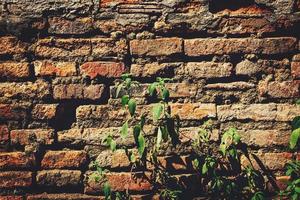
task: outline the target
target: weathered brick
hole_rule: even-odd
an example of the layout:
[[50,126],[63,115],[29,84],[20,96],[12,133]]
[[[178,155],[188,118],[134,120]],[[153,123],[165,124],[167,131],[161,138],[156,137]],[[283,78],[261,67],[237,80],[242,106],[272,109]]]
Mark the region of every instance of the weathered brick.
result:
[[91,52],[93,57],[96,58],[102,59],[103,58],[107,58],[116,57],[123,58],[127,53],[128,49],[126,40],[122,39],[117,41],[109,38],[93,38],[91,40],[91,44],[92,50]]
[[[127,190],[132,191],[149,191],[152,189],[152,185],[149,181],[149,173],[138,173],[122,172],[120,173],[107,173],[106,176],[108,182],[111,187],[112,191],[123,191]],[[96,183],[94,179],[89,177],[85,184],[85,187],[84,192],[87,194],[96,194],[102,191],[101,190],[101,189],[104,182],[102,182]],[[88,177],[90,173],[87,173]]]
[[237,120],[250,120],[248,119],[255,121],[291,121],[292,119],[300,114],[300,107],[296,105],[284,104],[280,104],[271,103],[267,104],[257,104],[247,105],[241,104],[225,105],[217,106],[217,111],[218,119],[222,121]]
[[74,76],[77,74],[76,69],[76,63],[74,62],[58,62],[46,60],[42,61],[35,61],[34,63],[35,75],[38,76],[57,76],[61,77]]
[[210,104],[192,103],[187,103],[183,104],[171,104],[171,111],[173,116],[178,115],[181,120],[199,120],[207,118],[215,118],[216,116],[216,105],[214,104]]
[[121,128],[119,127],[111,127],[109,128],[86,128],[82,130],[78,129],[72,129],[65,131],[58,132],[58,142],[76,144],[85,143],[83,144],[100,145],[105,146],[107,145],[103,142],[107,135],[109,134],[113,135],[115,140],[116,140],[117,145],[133,146],[134,142],[133,134],[128,134],[129,136],[125,139],[121,138],[120,136],[120,132]]
[[8,142],[9,140],[9,130],[7,125],[3,124],[1,124],[0,127],[0,144],[4,144]]
[[17,104],[18,103],[15,103],[11,104],[0,104],[0,119],[8,119],[6,120],[13,119],[23,119],[26,117],[28,109],[29,109],[30,105],[30,104],[25,103],[21,103]]
[[85,99],[96,100],[101,98],[103,94],[104,90],[104,85],[102,84],[93,85],[75,84],[57,84],[59,85],[54,85],[53,90],[53,98],[56,99]]
[[239,75],[247,75],[249,76],[254,75],[262,71],[263,70],[261,66],[259,66],[259,64],[252,62],[248,60],[245,60],[241,62],[236,65],[236,74]]
[[41,167],[44,169],[60,169],[67,168],[65,169],[79,168],[85,165],[87,161],[87,156],[85,152],[83,151],[75,151],[71,150],[73,151],[48,151],[44,156],[41,162]]
[[103,0],[102,2],[101,0],[100,7],[106,7],[115,6],[116,4],[127,3],[125,4],[138,3],[142,1],[139,0]]
[[125,151],[125,150],[120,149],[120,150],[115,151],[112,155],[111,161],[112,160],[111,164],[111,168],[125,168],[130,166],[131,164],[128,156]]
[[179,75],[184,75],[193,78],[212,78],[225,77],[229,77],[232,73],[233,69],[233,65],[230,63],[225,63],[207,62],[188,62],[190,63],[186,63],[186,64],[182,70],[180,68],[176,73]]
[[11,196],[13,195],[9,196],[0,196],[0,200],[23,200],[23,197],[21,196],[15,195]]
[[31,115],[33,119],[42,120],[50,120],[56,117],[56,116],[58,109],[58,104],[37,104],[33,107],[32,111],[32,115]]
[[4,170],[11,169],[27,169],[34,166],[35,162],[35,157],[32,155],[26,155],[25,153],[21,152],[0,152],[0,168],[1,170],[6,169]]
[[[95,29],[107,34],[110,33],[117,31],[121,31],[124,33],[130,33],[136,31],[142,31],[151,26],[150,24],[152,20],[153,21],[148,14],[138,13],[128,13],[128,12],[124,14],[119,14],[109,19],[103,19],[95,20],[94,23],[94,27]],[[140,9],[144,11],[146,10],[144,9]],[[119,11],[117,12],[120,12],[120,8]]]
[[7,171],[5,172],[0,172],[0,188],[8,188],[25,187],[30,187],[32,184],[32,172],[22,171]]
[[81,183],[82,182],[81,177],[81,171],[77,170],[42,170],[44,171],[39,171],[37,172],[36,181],[38,185],[43,186],[66,187],[79,186]]
[[275,81],[271,82],[265,81],[261,81],[258,86],[258,90],[260,95],[263,96],[268,96],[272,98],[290,98],[299,97],[300,95],[299,86],[300,88],[300,81],[291,81],[277,82]]
[[24,129],[22,130],[13,130],[10,132],[11,142],[14,145],[18,144],[21,145],[26,145],[30,144],[35,141],[36,141],[42,144],[48,145],[53,144],[54,140],[54,130],[50,129]]
[[131,54],[135,55],[144,56],[167,56],[175,54],[178,54],[183,52],[183,40],[180,38],[163,38],[159,39],[139,40],[132,40],[130,43],[130,48]]
[[[179,138],[180,142],[185,143],[191,142],[196,140],[197,138],[198,140],[199,131],[199,127],[186,127],[188,128],[182,127],[179,131]],[[220,134],[218,129],[213,129],[210,133],[209,131],[210,137],[208,138],[212,141],[219,141]]]
[[221,90],[247,90],[253,88],[255,88],[255,85],[251,83],[239,81],[240,82],[223,83],[217,83],[211,84],[207,84],[204,88],[208,89]]
[[49,27],[48,31],[49,33],[60,34],[82,34],[90,32],[92,29],[92,22],[93,24],[92,18],[87,17],[83,18],[76,18],[72,20],[67,19],[59,17],[51,17],[48,19]]
[[300,78],[300,61],[294,61],[292,62],[291,63],[291,74],[293,78],[298,79]]
[[[188,103],[184,104],[178,103],[170,104],[171,108],[172,115],[178,115],[181,120],[200,120],[206,118],[212,118],[216,117],[216,108],[215,104]],[[76,115],[77,119],[83,120],[94,119],[103,119],[121,121],[119,120],[124,120],[126,116],[129,116],[129,114],[126,110],[106,105],[100,105],[96,106],[79,106],[76,111]],[[137,111],[140,115],[148,113],[149,114],[152,109],[154,105],[150,103],[150,105],[141,106],[137,106]]]
[[173,75],[175,69],[181,67],[183,63],[160,63],[155,62],[151,63],[148,63],[144,65],[136,64],[132,64],[130,69],[130,73],[134,76],[139,77],[158,77],[156,76],[165,77],[169,77]]
[[87,76],[93,79],[94,78],[98,76],[108,78],[116,78],[121,77],[121,76],[125,71],[125,67],[124,63],[108,62],[87,62],[80,66],[80,73],[85,76]]
[[271,38],[259,39],[253,38],[231,39],[223,39],[219,38],[213,39],[189,39],[184,41],[185,53],[188,56],[192,56],[211,55],[216,54],[220,55],[225,54],[248,54],[252,53],[257,54],[275,54],[286,53],[291,52],[295,50],[297,46],[297,39],[290,37],[280,37],[278,38]]
[[[169,172],[189,171],[193,170],[192,162],[192,158],[189,156],[168,156],[164,157],[158,156],[160,157],[157,157],[160,168],[161,167],[165,169]],[[154,166],[150,163],[149,162],[147,167],[149,170],[153,170],[154,168]]]
[[[252,164],[255,169],[261,169],[260,161],[266,169],[271,170],[283,170],[285,166],[285,164],[291,160],[292,158],[292,153],[282,152],[284,153],[269,153],[257,152],[259,153],[252,154],[250,155],[250,159]],[[242,166],[246,166],[250,165],[248,158],[247,158],[243,155],[241,158],[241,162]]]
[[14,82],[8,83],[9,82],[1,83],[0,84],[0,97],[13,98],[17,98],[17,99],[21,97],[25,99],[33,98],[42,99],[48,97],[50,94],[50,87],[49,83],[43,80],[38,80],[34,82],[25,82],[19,83]]
[[262,147],[270,147],[274,145],[283,146],[287,146],[289,142],[290,134],[291,131],[281,130],[274,130],[276,129],[270,130],[259,130],[255,129],[257,130],[251,130],[239,131],[240,134],[242,138],[242,141],[248,145],[250,145]]
[[5,63],[0,63],[0,77],[3,78],[12,79],[14,80],[20,78],[28,78],[30,75],[30,70],[29,63],[25,62],[3,62]]
[[39,40],[38,41],[36,45],[35,54],[37,57],[46,58],[59,58],[64,59],[68,58],[81,57],[87,56],[90,54],[91,50],[91,43],[90,39],[77,39],[73,38],[69,39],[57,39],[48,38]]
[[274,25],[269,22],[266,18],[250,17],[247,14],[247,18],[243,17],[222,17],[218,23],[214,26],[208,29],[208,32],[212,33],[233,34],[241,34],[262,33],[271,33],[276,31],[276,29]]
[[20,41],[15,37],[11,36],[3,36],[5,37],[0,37],[0,55],[9,55],[24,54],[27,50],[27,45],[24,43]]
[[26,199],[27,200],[105,200],[105,197],[103,196],[96,196],[86,195],[78,193],[65,193],[55,194],[41,193],[43,194],[38,194],[28,195]]
[[[169,90],[170,94],[170,98],[185,98],[189,97],[192,98],[196,96],[198,94],[199,86],[195,84],[183,83],[166,83],[165,87]],[[131,96],[136,97],[146,97],[148,93],[148,90],[149,84],[139,84],[141,85],[131,87],[130,92]],[[114,86],[113,85],[110,89],[110,93],[112,98],[116,98],[116,87]],[[125,94],[125,90],[121,90],[119,94],[119,96]]]

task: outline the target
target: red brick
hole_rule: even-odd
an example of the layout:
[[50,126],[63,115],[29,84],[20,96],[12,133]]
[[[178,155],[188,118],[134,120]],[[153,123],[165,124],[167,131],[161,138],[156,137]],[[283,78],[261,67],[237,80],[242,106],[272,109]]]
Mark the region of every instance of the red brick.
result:
[[33,155],[26,155],[25,153],[21,152],[0,152],[0,168],[1,170],[6,169],[27,169],[35,165],[35,159]]
[[58,110],[58,104],[37,104],[33,107],[32,112],[32,117],[33,119],[42,120],[50,120],[55,118]]
[[80,73],[85,76],[87,76],[93,79],[98,76],[108,78],[117,78],[121,76],[125,71],[125,68],[124,63],[106,62],[87,62],[80,66]]
[[10,79],[14,79],[14,80],[18,78],[28,78],[30,75],[30,70],[29,63],[25,62],[19,62],[21,63],[13,62],[3,62],[5,63],[0,63],[0,77]]
[[291,73],[293,78],[298,79],[300,78],[300,61],[294,61],[292,62],[291,63]]
[[27,200],[105,200],[105,197],[103,196],[94,196],[86,195],[78,193],[69,194],[67,193],[53,194],[41,193],[43,194],[28,195],[26,199]]
[[24,54],[27,50],[27,45],[24,43],[20,41],[15,37],[11,36],[3,36],[5,37],[0,37],[0,55],[9,55]]
[[113,153],[112,154],[112,159],[111,157],[112,162],[111,164],[111,168],[126,168],[131,166],[131,164],[128,156],[125,151],[126,150],[120,149],[118,150]]
[[93,24],[92,18],[87,17],[83,18],[76,18],[72,20],[67,19],[59,17],[51,17],[48,19],[49,27],[48,31],[49,33],[60,34],[82,34],[87,33],[92,30],[92,22]]
[[84,99],[97,100],[101,98],[103,94],[104,90],[104,85],[100,84],[94,85],[74,84],[58,84],[60,85],[55,85],[53,88],[53,95],[54,99]]
[[167,56],[175,54],[182,53],[183,51],[183,40],[180,38],[163,38],[159,39],[139,40],[134,40],[130,42],[130,48],[131,54],[135,55],[144,56]]
[[219,90],[247,90],[253,88],[255,88],[255,85],[251,83],[239,81],[238,82],[222,83],[207,84],[204,88],[208,89]]
[[27,114],[27,110],[28,110],[30,105],[28,104],[0,104],[0,119],[23,119],[25,118]]
[[57,76],[61,77],[74,76],[77,74],[76,69],[76,63],[72,62],[57,62],[51,61],[45,60],[47,61],[35,61],[34,63],[35,71],[35,75],[38,76]]
[[227,54],[275,54],[286,53],[291,52],[295,50],[297,46],[297,42],[296,38],[286,37],[281,37],[277,38],[271,38],[259,39],[253,38],[231,39],[218,38],[212,39],[189,39],[184,41],[185,53],[188,56],[192,56],[211,55],[216,54],[220,55]]
[[0,200],[23,200],[23,197],[21,196],[0,196]]
[[292,98],[299,97],[300,95],[299,86],[300,88],[300,81],[293,81],[275,82],[277,81],[271,82],[263,81],[259,83],[258,89],[260,96],[268,96],[272,98]]
[[280,104],[270,103],[268,104],[257,104],[247,105],[243,104],[223,105],[217,106],[217,112],[218,118],[220,121],[239,120],[250,120],[248,119],[255,121],[283,121],[287,122],[293,120],[293,118],[299,115],[300,113],[300,107],[296,105],[284,104]]
[[81,171],[77,170],[42,170],[44,171],[39,171],[37,172],[36,181],[38,185],[43,186],[65,187],[79,186],[81,183]]
[[[138,173],[122,172],[120,173],[107,173],[106,176],[108,182],[112,189],[112,191],[124,191],[128,189],[130,191],[149,191],[152,189],[152,185],[149,181],[149,173],[143,174],[145,173]],[[91,176],[87,181],[85,185],[85,189],[84,190],[86,194],[95,194],[100,192],[102,187],[103,182],[96,183]],[[88,176],[91,174],[89,173],[86,175]]]
[[11,143],[14,145],[18,144],[23,145],[27,145],[32,143],[33,142],[32,139],[35,140],[40,143],[45,145],[49,145],[54,143],[54,130],[50,129],[23,129],[21,130],[12,130],[10,134],[11,139]]
[[[254,168],[263,170],[261,167],[260,162],[262,163],[264,167],[268,170],[283,170],[287,162],[291,161],[293,153],[282,152],[284,153],[266,153],[260,152],[258,153],[252,154],[250,155],[250,159]],[[249,159],[244,156],[241,157],[241,162],[242,166],[246,166],[250,164]]]
[[32,185],[32,172],[28,172],[24,171],[21,172],[17,171],[9,171],[5,172],[0,172],[0,188],[9,188],[24,187],[28,187]]
[[7,143],[9,140],[9,130],[7,125],[2,124],[1,126],[0,124],[0,144]]
[[74,151],[69,150],[67,151],[48,151],[45,155],[41,162],[41,167],[45,169],[52,169],[75,168],[79,168],[86,164],[87,160],[87,156],[85,152],[83,151]]

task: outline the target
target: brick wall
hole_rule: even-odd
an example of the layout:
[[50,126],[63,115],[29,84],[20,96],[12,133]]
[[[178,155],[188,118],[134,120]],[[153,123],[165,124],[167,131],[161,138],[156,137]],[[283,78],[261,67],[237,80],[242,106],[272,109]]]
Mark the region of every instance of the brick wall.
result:
[[[114,134],[120,146],[132,146],[134,138],[125,139],[119,138],[119,130],[125,115],[114,99],[115,88],[113,82],[125,72],[129,72],[144,84],[132,92],[141,105],[148,105],[140,109],[148,109],[150,103],[143,91],[157,76],[174,78],[173,82],[167,85],[171,92],[172,111],[180,116],[182,123],[181,133],[187,134],[192,137],[197,133],[197,127],[207,119],[212,119],[214,123],[214,141],[219,140],[220,134],[229,127],[236,127],[242,136],[242,140],[261,161],[269,172],[278,177],[282,175],[284,164],[296,155],[286,151],[291,129],[290,122],[295,116],[300,115],[300,108],[294,105],[295,100],[300,97],[299,87],[300,81],[300,0],[279,0],[275,1],[249,0],[238,2],[230,0],[152,0],[120,0],[114,1],[84,0],[60,1],[48,0],[32,1],[20,0],[16,1],[2,0],[0,6],[0,200],[25,199],[29,200],[46,199],[90,200],[101,199],[101,185],[87,179],[92,170],[91,162],[97,160],[101,166],[110,170],[107,176],[108,180],[114,191],[129,190],[135,199],[142,199],[152,195],[153,186],[146,178],[148,173],[130,172],[130,163],[122,149],[112,153],[101,141],[109,131]],[[187,188],[194,186],[194,172],[188,162],[191,150],[189,141],[182,138],[179,146],[173,148],[167,147],[161,152],[160,160],[174,176],[186,182]],[[149,138],[152,132],[149,128]]]

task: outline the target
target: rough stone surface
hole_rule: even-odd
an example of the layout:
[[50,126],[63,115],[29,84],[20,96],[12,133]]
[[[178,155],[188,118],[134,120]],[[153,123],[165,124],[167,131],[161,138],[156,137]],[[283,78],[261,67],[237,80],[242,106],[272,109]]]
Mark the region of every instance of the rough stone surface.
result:
[[[0,200],[86,200],[105,199],[102,188],[106,180],[110,183],[113,191],[128,191],[132,200],[161,198],[151,183],[156,176],[151,176],[151,172],[156,171],[148,160],[145,166],[135,166],[129,161],[127,149],[138,157],[132,125],[137,125],[143,115],[147,115],[142,132],[146,141],[146,150],[150,151],[157,140],[158,128],[154,125],[161,122],[153,120],[153,106],[161,100],[149,95],[148,86],[160,77],[165,79],[165,86],[170,91],[168,104],[172,117],[180,117],[178,141],[163,141],[158,154],[158,161],[187,195],[196,195],[185,199],[195,199],[206,193],[198,190],[203,186],[191,163],[195,156],[194,145],[199,136],[200,125],[210,119],[212,124],[208,139],[214,153],[218,153],[220,140],[225,131],[233,127],[237,129],[243,143],[240,147],[247,149],[254,166],[273,179],[280,189],[285,189],[288,178],[283,176],[285,164],[294,158],[300,160],[299,152],[287,151],[292,128],[291,121],[300,114],[300,106],[294,105],[299,97],[300,65],[300,0],[294,0],[151,0],[5,0],[1,0],[0,7]],[[136,100],[136,115],[132,118],[126,106],[122,108],[120,98],[116,97],[118,83],[124,73],[131,73],[133,81],[129,90],[121,89],[118,97],[127,94]],[[105,174],[97,184],[92,175],[100,166]],[[106,140],[109,135],[115,140],[117,151],[112,151]],[[121,137],[121,129],[127,119],[129,125],[127,137]],[[269,194],[277,194],[276,187],[266,183]],[[206,149],[200,147],[197,153],[206,155]],[[243,165],[250,164],[246,159],[242,158]],[[234,169],[234,176],[238,176],[239,171]]]
[[81,182],[81,172],[77,170],[45,170],[37,172],[36,181],[37,179],[37,184],[43,186],[51,186],[60,187],[67,186],[72,187],[78,186]]
[[85,152],[83,151],[48,151],[44,156],[42,161],[41,162],[41,167],[45,169],[53,169],[72,168],[79,168],[83,166],[86,162],[87,160],[87,156]]

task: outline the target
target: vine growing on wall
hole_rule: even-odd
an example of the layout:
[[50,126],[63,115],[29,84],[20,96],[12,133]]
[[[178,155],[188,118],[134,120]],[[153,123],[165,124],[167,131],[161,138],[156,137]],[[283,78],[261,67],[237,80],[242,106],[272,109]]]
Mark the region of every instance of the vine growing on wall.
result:
[[[116,98],[119,98],[123,109],[128,111],[128,116],[124,121],[120,131],[120,135],[123,139],[127,139],[130,135],[128,134],[133,134],[135,145],[133,149],[129,149],[125,147],[118,148],[124,148],[132,167],[131,171],[136,168],[146,169],[149,162],[153,167],[150,178],[155,190],[159,194],[161,199],[169,200],[184,199],[184,190],[177,184],[173,184],[177,181],[163,168],[158,160],[158,154],[163,143],[170,143],[175,146],[179,143],[180,123],[179,117],[173,115],[169,104],[170,100],[170,92],[166,86],[166,83],[172,81],[172,79],[158,77],[155,82],[149,85],[147,93],[150,97],[155,99],[156,103],[152,107],[151,112],[137,112],[137,101],[132,93],[134,87],[139,87],[140,83],[134,80],[130,74],[124,74],[119,82],[116,83]],[[248,153],[247,148],[241,141],[241,137],[236,128],[230,128],[222,134],[221,140],[219,144],[211,140],[213,128],[213,122],[208,119],[199,129],[196,139],[187,138],[191,141],[193,152],[193,159],[191,163],[201,182],[200,190],[214,199],[240,199],[263,200],[266,196],[265,192],[266,186],[264,178],[260,171],[253,166]],[[109,184],[106,178],[106,171],[94,163],[96,171],[91,177],[97,182],[101,182],[103,187],[103,193],[107,200],[116,199],[130,199],[129,191],[121,192],[112,192]],[[291,181],[286,190],[280,192],[280,196],[292,196],[293,199],[297,199],[299,195],[299,185],[300,163],[295,161],[287,164],[287,175],[291,177]],[[292,121],[293,131],[291,135],[290,146],[291,149],[296,148],[300,135],[300,117],[297,117]],[[107,135],[104,142],[113,152],[117,150],[117,144],[112,135]],[[151,140],[147,138],[147,133],[145,129],[145,125],[150,125],[155,127],[155,139]],[[242,154],[249,159],[250,166],[242,166],[240,158]],[[142,110],[147,108],[141,105]]]

